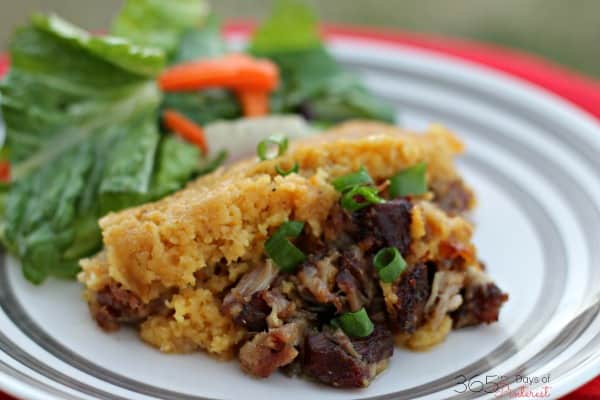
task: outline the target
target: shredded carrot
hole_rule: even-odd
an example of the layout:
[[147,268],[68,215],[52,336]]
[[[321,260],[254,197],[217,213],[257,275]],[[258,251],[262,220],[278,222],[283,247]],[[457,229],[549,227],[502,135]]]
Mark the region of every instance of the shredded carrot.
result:
[[267,115],[269,112],[269,97],[267,92],[265,91],[237,90],[236,94],[240,103],[242,107],[243,113],[245,117],[255,117]]
[[162,73],[157,80],[162,91],[176,91],[197,90],[210,87],[220,87],[241,90],[249,90],[272,91],[278,84],[279,76],[277,66],[268,60],[255,59],[249,56],[241,54],[231,54],[218,58],[184,63],[173,66]]
[[208,155],[208,145],[202,128],[195,123],[178,112],[170,109],[163,111],[163,123],[166,128],[182,137],[200,148],[204,155]]
[[0,182],[9,182],[10,180],[10,165],[8,161],[0,161]]

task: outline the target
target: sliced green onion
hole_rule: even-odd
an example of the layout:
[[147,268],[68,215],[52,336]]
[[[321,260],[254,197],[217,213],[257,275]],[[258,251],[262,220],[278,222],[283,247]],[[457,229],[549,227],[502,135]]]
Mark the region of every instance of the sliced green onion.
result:
[[427,192],[426,169],[426,162],[421,162],[399,172],[397,174],[390,178],[390,184],[388,190],[391,198],[413,195],[420,195]]
[[372,179],[363,165],[357,172],[353,173],[343,176],[337,178],[332,181],[332,184],[337,191],[342,192],[357,186],[374,183]]
[[354,186],[342,195],[341,204],[343,208],[352,212],[359,210],[371,204],[377,204],[385,202],[382,198],[378,196],[376,188],[364,186]]
[[281,225],[278,229],[266,242],[264,247],[266,255],[276,264],[278,268],[285,272],[293,272],[296,266],[306,259],[305,254],[287,239],[291,237],[295,238],[301,233],[305,223],[298,221],[288,221]]
[[296,161],[293,166],[290,169],[286,170],[281,169],[279,165],[276,165],[275,168],[276,172],[280,175],[282,176],[286,176],[292,173],[297,173],[299,170],[299,165]]
[[397,279],[406,267],[407,264],[396,247],[388,247],[380,250],[375,256],[373,260],[373,263],[377,271],[381,281],[387,283],[391,283]]
[[281,225],[272,237],[282,237],[287,238],[291,237],[294,238],[300,235],[302,231],[304,226],[304,222],[298,221],[287,221]]
[[[283,135],[273,135],[268,138],[258,143],[257,148],[257,153],[259,158],[263,161],[272,159],[282,155],[287,151],[288,145],[288,138]],[[269,152],[269,145],[277,145],[277,153]]]
[[331,322],[334,327],[340,327],[347,335],[353,338],[361,338],[369,336],[374,331],[374,326],[367,313],[364,307],[355,312],[344,313]]

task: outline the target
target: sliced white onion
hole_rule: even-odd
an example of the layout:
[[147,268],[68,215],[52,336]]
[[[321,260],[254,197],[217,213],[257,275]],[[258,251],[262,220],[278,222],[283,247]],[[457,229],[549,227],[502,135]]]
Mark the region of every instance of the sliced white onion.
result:
[[227,163],[255,154],[257,144],[272,135],[277,134],[282,134],[286,136],[291,140],[308,136],[313,133],[313,129],[309,126],[303,118],[295,115],[275,115],[271,116],[254,118],[244,118],[233,121],[220,121],[209,124],[204,127],[205,134],[211,154],[216,154],[222,150],[226,150],[228,154]]

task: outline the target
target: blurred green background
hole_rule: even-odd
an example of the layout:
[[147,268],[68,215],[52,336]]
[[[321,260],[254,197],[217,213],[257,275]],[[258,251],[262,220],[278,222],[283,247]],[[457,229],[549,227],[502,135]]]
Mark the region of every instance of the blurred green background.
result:
[[[327,21],[433,33],[482,40],[535,53],[577,70],[600,77],[600,0],[306,0],[318,13],[322,20]],[[0,45],[5,49],[14,26],[24,22],[30,13],[38,10],[53,11],[80,25],[90,29],[101,30],[107,27],[109,21],[120,5],[121,0],[2,0],[0,8]],[[265,16],[270,7],[271,0],[212,0],[212,8],[223,17],[245,17],[260,18]]]

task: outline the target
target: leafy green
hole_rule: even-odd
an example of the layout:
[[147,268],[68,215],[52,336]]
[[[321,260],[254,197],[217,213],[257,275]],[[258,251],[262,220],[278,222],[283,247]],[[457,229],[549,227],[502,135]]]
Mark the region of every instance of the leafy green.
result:
[[213,15],[209,15],[202,27],[189,29],[185,31],[179,44],[174,60],[175,63],[208,58],[220,56],[226,53],[226,44],[220,33],[220,24],[218,19]]
[[189,180],[192,174],[198,172],[205,166],[199,163],[200,157],[200,151],[196,146],[191,146],[177,137],[173,136],[168,136],[163,139],[156,162],[156,170],[150,188],[150,198],[159,198],[181,188],[183,184]]
[[263,23],[255,33],[251,45],[251,51],[255,53],[264,53],[297,51],[319,47],[321,42],[317,26],[317,19],[313,12],[302,3],[296,0],[278,0],[275,4],[271,18]]
[[48,276],[71,277],[78,271],[78,260],[101,248],[101,237],[97,219],[107,212],[158,198],[181,187],[200,165],[198,149],[172,138],[161,138],[157,123],[158,111],[162,98],[152,78],[163,68],[165,59],[162,51],[142,48],[122,40],[109,37],[94,37],[54,16],[35,15],[28,26],[17,31],[11,44],[12,69],[0,87],[2,112],[7,132],[5,148],[10,157],[13,181],[6,196],[2,238],[7,248],[21,259],[24,274],[31,282],[40,283]]
[[305,115],[311,119],[328,123],[333,123],[351,118],[374,119],[390,122],[394,122],[395,115],[394,111],[391,107],[369,92],[355,77],[345,73],[340,73],[334,77],[311,97],[310,100],[303,103],[300,109]]
[[[159,102],[159,95],[154,85],[148,82],[148,74],[159,72],[164,64],[164,55],[159,51],[140,48],[111,37],[95,38],[55,16],[34,15],[29,26],[18,29],[11,43],[12,71],[1,86],[3,114],[8,129],[7,142],[13,167],[13,177],[19,178],[89,134],[100,125],[105,124],[107,114],[118,121]],[[58,132],[60,139],[54,137]]]
[[188,29],[201,26],[208,10],[206,3],[202,0],[126,0],[112,27],[111,33],[118,36],[128,39],[137,44],[161,49],[170,56],[175,52],[180,42],[182,33]]
[[241,116],[241,109],[237,100],[234,95],[230,91],[219,89],[210,89],[201,91],[186,93],[165,93],[163,107],[177,110],[201,126],[214,121],[222,119],[233,119]]
[[271,107],[274,112],[301,112],[310,119],[329,123],[351,118],[371,118],[392,122],[394,118],[393,109],[369,93],[357,78],[344,70],[327,51],[318,36],[318,28],[316,20],[305,6],[295,0],[278,0],[274,12],[269,20],[265,22],[252,39],[250,49],[255,55],[268,58],[275,62],[280,69],[281,85],[271,98]]
[[[45,51],[53,52],[55,50],[68,51],[68,47],[61,47],[57,48],[52,46],[57,38],[64,43],[69,44],[71,49],[78,49],[83,50],[101,59],[110,64],[137,75],[154,76],[164,67],[164,56],[162,52],[154,48],[142,47],[135,46],[121,38],[108,36],[94,36],[54,15],[33,14],[32,23],[36,29],[31,31],[34,35],[39,31],[43,35],[37,35],[32,42],[26,43],[15,41],[11,47],[22,46],[21,50],[14,53],[19,57],[24,54],[28,60],[38,67],[38,72],[63,73],[70,73],[64,67],[72,67],[73,62],[82,62],[81,67],[77,70],[87,75],[83,78],[89,82],[90,78],[85,67],[92,67],[95,73],[102,72],[96,64],[92,65],[85,64],[88,60],[84,59],[78,60],[69,60],[55,56],[54,63],[49,64],[45,62]],[[12,60],[12,64],[26,61],[18,58]],[[35,46],[36,40],[45,44],[45,46]],[[106,78],[95,74],[91,76],[98,79]],[[43,39],[50,39],[50,43],[45,43]],[[26,45],[33,44],[32,48]],[[29,65],[30,70],[33,65]]]

